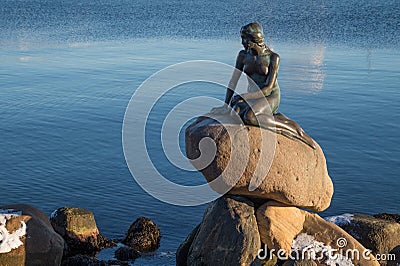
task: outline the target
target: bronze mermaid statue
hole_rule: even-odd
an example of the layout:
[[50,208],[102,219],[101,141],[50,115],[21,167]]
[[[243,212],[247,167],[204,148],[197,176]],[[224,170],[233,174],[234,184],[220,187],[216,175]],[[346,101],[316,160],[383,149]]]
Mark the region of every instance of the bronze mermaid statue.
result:
[[[245,125],[250,125],[257,126],[274,131],[287,137],[293,139],[297,139],[305,143],[315,149],[315,144],[309,135],[305,133],[301,127],[294,121],[282,114],[277,112],[280,102],[280,90],[277,79],[280,61],[279,55],[271,50],[265,43],[263,30],[260,24],[253,22],[242,27],[240,32],[244,49],[240,51],[237,57],[235,66],[238,71],[234,71],[226,92],[225,103],[223,106],[214,108],[210,112],[214,114],[228,114],[231,110],[228,105],[240,116]],[[241,95],[233,95],[240,77],[243,70],[253,82],[249,82],[248,92]],[[254,83],[258,86],[249,86]]]

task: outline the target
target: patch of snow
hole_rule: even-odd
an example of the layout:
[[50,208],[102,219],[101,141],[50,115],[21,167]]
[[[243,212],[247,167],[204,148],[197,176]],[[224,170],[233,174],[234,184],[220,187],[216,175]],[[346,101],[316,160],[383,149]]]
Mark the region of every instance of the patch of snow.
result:
[[18,215],[22,215],[22,211],[16,211],[13,209],[0,209],[0,214],[11,214]]
[[339,226],[349,224],[352,222],[354,215],[352,214],[346,213],[341,215],[335,216],[326,217],[325,220],[329,222],[333,223]]
[[57,214],[58,209],[54,210],[50,215],[50,219],[54,218]]
[[319,262],[329,266],[334,266],[338,265],[343,266],[354,266],[350,258],[347,258],[338,252],[338,250],[333,248],[330,246],[316,240],[313,236],[301,233],[293,240],[292,245],[292,251],[296,254],[297,258],[317,260]]
[[11,251],[13,249],[17,248],[22,245],[23,245],[23,242],[19,238],[26,235],[26,226],[25,222],[21,221],[21,227],[13,232],[14,233],[9,233],[7,229],[6,230],[6,225],[7,221],[14,217],[16,217],[22,215],[22,212],[15,212],[12,210],[7,209],[9,210],[0,210],[0,254],[3,253],[7,253]]

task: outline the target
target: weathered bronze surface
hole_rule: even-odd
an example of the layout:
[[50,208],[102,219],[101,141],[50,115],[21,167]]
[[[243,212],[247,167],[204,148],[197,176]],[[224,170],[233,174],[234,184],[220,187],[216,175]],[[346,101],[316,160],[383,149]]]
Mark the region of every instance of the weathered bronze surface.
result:
[[[240,51],[237,57],[235,66],[239,71],[234,71],[226,92],[225,102],[224,106],[214,108],[210,111],[215,114],[230,114],[229,104],[242,119],[245,124],[257,126],[271,130],[290,138],[300,140],[315,149],[315,143],[303,130],[298,124],[281,113],[277,112],[280,101],[280,90],[277,79],[280,61],[279,55],[271,50],[264,42],[264,35],[263,30],[260,24],[253,22],[242,27],[240,32],[244,49]],[[241,95],[233,95],[242,72],[246,73],[258,87],[254,90],[254,86],[249,85],[248,92]]]

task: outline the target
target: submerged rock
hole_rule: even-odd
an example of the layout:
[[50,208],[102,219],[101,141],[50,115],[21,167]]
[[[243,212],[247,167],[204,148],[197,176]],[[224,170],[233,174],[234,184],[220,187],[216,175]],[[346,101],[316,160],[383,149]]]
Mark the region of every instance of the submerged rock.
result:
[[161,235],[158,227],[153,221],[148,218],[144,217],[140,217],[134,221],[130,227],[125,237],[122,242],[126,245],[140,252],[149,252],[157,250],[159,248]]
[[[4,230],[3,232],[0,224],[0,265],[11,265],[15,266],[22,265],[60,265],[63,254],[64,246],[64,241],[61,236],[56,233],[51,226],[46,214],[39,210],[29,205],[23,204],[0,206],[0,216],[4,215]],[[7,243],[8,240],[12,240],[13,235],[17,237],[12,241]],[[17,240],[21,242],[17,245],[13,245]],[[7,217],[6,213],[15,213]],[[6,245],[12,249],[5,248],[4,245]],[[0,223],[2,223],[1,218]]]
[[228,195],[220,198],[211,203],[206,210],[201,224],[194,238],[189,250],[187,258],[187,265],[249,265],[255,261],[261,244],[257,226],[253,203],[244,197]]
[[80,254],[95,255],[100,250],[107,247],[115,246],[116,244],[114,241],[108,240],[102,235],[100,234],[95,221],[93,213],[86,209],[71,207],[63,207],[54,211],[50,218],[51,223],[55,231],[61,235],[65,240],[68,246],[67,256],[72,256],[76,254]]
[[128,266],[129,264],[125,262],[120,261],[112,260],[107,261],[99,260],[90,256],[84,255],[75,255],[64,260],[62,264],[62,266],[119,266]]
[[67,259],[63,260],[62,266],[104,266],[107,264],[103,261],[101,261],[94,258],[90,256],[84,255],[77,255],[69,257]]
[[[226,188],[232,187],[228,194],[242,195],[264,199],[272,199],[289,205],[307,208],[316,211],[323,211],[329,206],[333,193],[333,184],[328,174],[325,157],[320,147],[315,143],[317,149],[313,149],[303,142],[293,140],[286,137],[258,127],[242,125],[231,123],[221,124],[210,118],[204,118],[193,123],[186,130],[186,151],[188,158],[193,160],[194,165],[205,177],[213,189],[220,193]],[[201,158],[200,147],[200,142],[204,140],[211,140],[216,144],[216,154],[214,160],[209,164],[196,159]],[[252,181],[257,180],[258,187],[253,190],[248,188]],[[222,182],[210,183],[222,174]],[[208,152],[211,148],[209,147],[203,151]]]
[[140,257],[141,256],[140,252],[139,252],[132,248],[126,247],[119,247],[115,252],[115,256],[117,259],[122,261],[135,260],[135,259]]

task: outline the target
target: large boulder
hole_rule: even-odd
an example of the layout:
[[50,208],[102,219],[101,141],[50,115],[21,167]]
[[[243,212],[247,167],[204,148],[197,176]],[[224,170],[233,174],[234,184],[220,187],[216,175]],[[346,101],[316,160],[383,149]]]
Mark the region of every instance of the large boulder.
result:
[[325,220],[316,214],[311,213],[297,208],[285,206],[284,204],[271,201],[261,206],[256,212],[261,241],[277,254],[279,258],[285,257],[297,260],[306,259],[312,259],[319,265],[339,265],[344,266],[348,265],[363,266],[380,266],[373,255],[353,237],[338,226]]
[[187,256],[187,265],[195,266],[198,265],[249,265],[256,261],[261,245],[254,209],[253,203],[249,200],[243,197],[226,195],[220,198],[211,203],[206,210],[201,224],[198,231],[195,235]]
[[[276,134],[268,130],[257,127],[237,124],[233,120],[221,124],[210,118],[200,118],[186,129],[186,151],[188,158],[192,160],[194,165],[205,177],[213,189],[220,193],[225,193],[226,188],[232,188],[228,194],[242,195],[264,199],[272,199],[289,205],[306,208],[316,211],[323,211],[329,206],[333,193],[333,184],[328,174],[325,157],[319,145],[315,143],[316,149],[313,149],[303,142],[290,139],[280,134]],[[210,153],[212,146],[203,147],[211,140],[215,142],[216,148],[215,156],[212,161],[207,158],[201,161],[201,151]],[[218,182],[211,182],[221,175],[222,179]],[[207,159],[211,162],[207,165]],[[258,185],[255,189],[254,184]]]
[[[396,247],[400,245],[400,225],[397,221],[399,216],[395,215],[383,214],[373,216],[362,214],[356,214],[352,215],[345,215],[325,218],[335,223],[355,238],[364,246],[372,251],[380,260],[380,265],[386,265],[387,261],[387,255]],[[347,216],[347,219],[342,218]]]
[[46,215],[41,211],[29,205],[23,204],[0,206],[0,265],[8,265],[12,266],[25,265],[60,265],[62,259],[64,247],[64,239],[54,231]]
[[274,207],[264,204],[257,210],[257,218],[261,240],[266,244],[269,249],[274,249],[275,252],[279,250],[285,250],[288,255],[292,247],[293,240],[302,232],[305,219],[305,213],[300,211],[298,208],[286,206],[284,208]]
[[176,252],[176,266],[187,266],[187,257],[191,246],[199,230],[201,224],[200,224],[194,228],[189,234],[186,238],[179,246]]
[[95,255],[100,250],[104,248],[116,245],[116,243],[107,239],[102,235],[100,233],[98,229],[92,212],[83,208],[69,207],[63,207],[54,211],[51,215],[50,220],[54,230],[64,238],[68,246],[68,251],[66,255],[70,256],[78,254],[82,254]]

